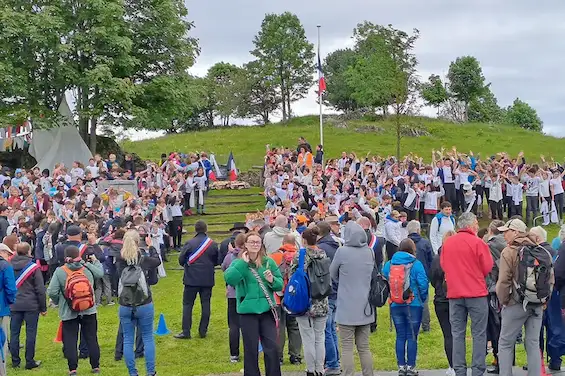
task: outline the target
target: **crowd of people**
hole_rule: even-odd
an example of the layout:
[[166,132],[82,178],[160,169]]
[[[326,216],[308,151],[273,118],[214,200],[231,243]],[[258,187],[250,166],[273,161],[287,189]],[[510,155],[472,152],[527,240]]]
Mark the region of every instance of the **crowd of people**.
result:
[[[400,161],[392,157],[358,158],[354,153],[324,163],[324,148],[319,144],[314,151],[302,137],[296,150],[267,147],[264,181],[266,204],[265,212],[248,214],[246,222],[234,223],[231,236],[218,244],[208,236],[205,221],[195,223],[196,235],[183,244],[183,216],[205,215],[205,203],[213,167],[206,155],[163,154],[161,163],[147,162],[141,171],[129,156],[118,162],[114,154],[104,160],[97,154],[86,167],[77,161],[70,169],[60,164],[52,171],[15,169],[13,176],[2,169],[0,208],[0,314],[6,355],[10,354],[13,367],[21,366],[19,338],[22,324],[26,324],[25,368],[34,369],[42,363],[34,357],[39,315],[46,315],[48,306],[58,307],[64,354],[70,375],[76,375],[79,358],[89,358],[93,374],[100,372],[97,307],[119,303],[115,360],[124,359],[129,375],[138,375],[134,358],[145,356],[147,375],[155,375],[154,311],[151,290],[166,273],[163,263],[173,249],[179,250],[178,262],[184,269],[182,331],[174,337],[180,341],[192,338],[193,308],[198,295],[202,306],[198,335],[203,338],[208,334],[216,266],[223,268],[228,311],[230,362],[238,363],[243,355],[245,376],[260,375],[259,352],[263,352],[267,376],[279,376],[287,354],[290,364],[305,364],[307,375],[354,375],[354,346],[356,346],[364,376],[373,375],[373,358],[369,344],[370,334],[377,329],[377,309],[388,303],[396,334],[396,353],[399,376],[417,376],[418,339],[421,332],[430,332],[430,299],[443,334],[449,375],[466,376],[465,337],[467,318],[471,317],[474,374],[495,373],[511,376],[515,347],[525,326],[525,346],[528,356],[528,374],[538,376],[542,366],[541,348],[549,357],[549,369],[560,369],[564,350],[560,345],[561,291],[565,283],[564,228],[550,246],[543,225],[562,222],[564,168],[553,161],[527,164],[522,152],[515,159],[503,153],[484,159],[477,155],[459,153],[457,149],[433,151],[430,165],[412,153]],[[491,347],[495,361],[487,371],[486,354]],[[490,218],[490,224],[480,229],[479,218]],[[542,324],[547,334],[545,341],[540,340]],[[0,374],[6,374],[6,362],[2,363]],[[524,196],[527,214],[522,218]]]
[[[12,367],[39,368],[42,362],[35,359],[35,345],[40,315],[46,315],[48,306],[58,308],[63,349],[70,375],[77,374],[78,360],[89,358],[93,374],[100,373],[100,351],[97,338],[97,307],[119,303],[119,324],[114,357],[118,361],[124,359],[130,375],[138,375],[134,358],[145,356],[147,375],[155,375],[155,344],[153,338],[154,307],[150,288],[166,275],[162,262],[166,260],[169,251],[182,249],[183,216],[205,213],[205,202],[209,186],[209,177],[213,167],[206,153],[185,155],[173,153],[162,156],[160,164],[148,161],[140,169],[128,154],[121,162],[111,153],[106,160],[97,154],[86,167],[77,161],[72,166],[56,165],[53,170],[0,168],[0,282],[0,313],[2,327],[0,341],[4,345],[0,374],[5,376],[7,360],[11,357]],[[20,333],[24,322],[26,327],[25,364],[20,357]]]
[[[267,147],[265,162],[265,185],[266,208],[263,213],[249,213],[245,226],[240,226],[220,247],[227,257],[222,260],[228,296],[231,361],[239,361],[239,334],[243,335],[246,375],[260,375],[256,357],[260,338],[268,375],[277,375],[284,360],[287,337],[289,361],[294,364],[301,363],[303,353],[308,375],[354,375],[353,343],[357,348],[364,376],[373,374],[369,337],[377,329],[376,306],[369,303],[377,287],[390,301],[390,313],[396,332],[396,354],[399,375],[417,375],[418,335],[430,330],[429,285],[434,287],[433,303],[443,335],[449,375],[467,375],[465,348],[467,321],[470,316],[473,341],[473,374],[512,374],[515,347],[521,340],[524,327],[528,375],[541,375],[544,349],[549,358],[548,369],[559,370],[565,349],[560,345],[562,328],[560,291],[564,286],[565,258],[557,256],[564,251],[565,227],[549,245],[545,225],[562,222],[564,167],[552,161],[528,164],[522,152],[515,159],[503,152],[483,160],[479,155],[463,154],[456,149],[432,151],[431,163],[425,164],[422,158],[412,154],[399,161],[392,157],[358,158],[354,153],[323,163],[323,146],[317,145],[315,154],[306,140],[301,138],[297,149]],[[300,293],[296,270],[306,270],[315,292],[311,292],[309,308],[299,314],[291,309]],[[319,295],[320,273],[320,259],[328,259],[332,288],[326,295]],[[495,361],[487,370],[486,357],[491,350]],[[483,229],[479,225],[479,218],[491,220]],[[379,278],[387,280],[385,289]]]

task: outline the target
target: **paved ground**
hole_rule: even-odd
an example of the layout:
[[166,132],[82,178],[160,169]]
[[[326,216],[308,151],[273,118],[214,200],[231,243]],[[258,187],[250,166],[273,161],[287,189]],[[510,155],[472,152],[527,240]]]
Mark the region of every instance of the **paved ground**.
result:
[[[420,376],[445,376],[445,370],[420,370],[419,373]],[[397,372],[393,372],[375,371],[374,376],[397,376],[398,374]],[[514,371],[513,376],[527,376],[527,372],[522,370],[521,368],[515,368]],[[305,372],[283,372],[283,376],[305,376]],[[565,376],[565,368],[563,371],[557,372],[548,373],[548,375],[554,375]],[[208,375],[211,376],[241,376],[242,373],[238,374],[222,375]],[[469,369],[468,375],[471,376],[471,372]],[[361,376],[361,373],[357,373],[357,375]]]

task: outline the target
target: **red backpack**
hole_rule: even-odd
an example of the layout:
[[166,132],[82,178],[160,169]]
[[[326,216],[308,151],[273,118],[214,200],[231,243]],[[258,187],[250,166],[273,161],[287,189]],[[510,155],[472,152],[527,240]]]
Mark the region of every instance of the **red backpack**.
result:
[[413,263],[398,265],[391,265],[389,276],[390,298],[391,302],[399,304],[409,304],[415,299],[412,291],[410,288],[410,275]]
[[92,285],[84,272],[85,266],[73,271],[65,265],[62,268],[67,275],[64,291],[64,296],[67,300],[72,311],[81,312],[89,309],[95,306],[94,291]]

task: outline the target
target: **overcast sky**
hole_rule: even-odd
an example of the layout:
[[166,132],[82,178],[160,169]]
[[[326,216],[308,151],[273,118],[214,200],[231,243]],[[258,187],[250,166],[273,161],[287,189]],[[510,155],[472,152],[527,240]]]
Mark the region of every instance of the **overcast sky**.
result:
[[[366,0],[213,0],[185,0],[190,18],[196,24],[191,34],[199,39],[201,54],[191,72],[197,75],[204,75],[209,67],[220,60],[239,65],[251,60],[252,40],[259,29],[265,13],[280,13],[290,11],[299,17],[311,42],[317,43],[316,25],[322,25],[321,58],[336,49],[351,46],[352,31],[356,24],[364,20],[383,25],[389,24],[407,31],[417,28],[422,33],[415,49],[419,62],[419,73],[425,80],[432,72],[445,76],[450,62],[459,56],[472,55],[480,60],[487,82],[492,82],[492,88],[501,106],[507,106],[517,97],[531,104],[538,112],[544,123],[544,132],[565,137],[565,73],[565,0],[474,0],[464,1],[442,0],[390,0],[386,1]],[[302,115],[319,113],[313,89],[306,99],[292,104],[294,114]],[[424,115],[433,111],[423,109]]]

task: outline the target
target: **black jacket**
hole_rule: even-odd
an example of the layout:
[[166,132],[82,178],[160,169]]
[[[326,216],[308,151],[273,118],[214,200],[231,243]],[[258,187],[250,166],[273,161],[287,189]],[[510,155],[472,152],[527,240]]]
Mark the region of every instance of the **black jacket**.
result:
[[203,287],[213,287],[215,283],[214,275],[215,271],[214,267],[221,263],[218,245],[214,241],[206,250],[193,264],[188,264],[189,257],[202,245],[207,236],[205,233],[199,233],[192,239],[185,243],[179,256],[179,264],[184,267],[184,273],[183,284],[188,286]]
[[432,264],[434,256],[433,249],[430,241],[424,238],[420,234],[414,233],[408,235],[409,239],[413,240],[416,246],[416,255],[417,259],[421,261],[428,277],[430,276],[430,271]]
[[238,230],[239,231],[234,231],[231,236],[225,239],[220,243],[219,250],[220,255],[218,256],[220,257],[219,264],[221,264],[228,253],[229,249],[229,243],[235,241],[236,236],[243,232]]
[[[150,246],[148,249],[142,248],[140,250],[140,254],[141,258],[140,265],[145,273],[148,286],[149,290],[149,296],[147,300],[142,305],[148,304],[152,302],[152,295],[151,291],[150,286],[156,284],[158,280],[157,273],[157,268],[161,263],[160,259],[155,248]],[[124,259],[119,255],[116,259],[116,264],[117,274],[119,278],[127,265]]]
[[9,223],[6,216],[0,216],[0,243],[7,235],[7,230],[9,226]]
[[[335,257],[336,252],[340,245],[336,240],[329,234],[319,239],[317,245],[320,249],[324,250],[327,256],[333,261],[334,255]],[[338,285],[335,279],[332,283],[332,293],[327,297],[331,300],[337,300],[337,291]]]
[[[30,276],[26,278],[22,285],[17,289],[16,302],[10,306],[11,311],[38,312],[47,312],[46,301],[46,289],[41,271],[38,267]],[[16,280],[25,268],[33,262],[32,258],[27,256],[15,255],[11,260]]]
[[[447,286],[445,282],[445,275],[440,263],[440,255],[438,254],[433,259],[429,275],[431,283],[435,290],[434,303],[448,303],[447,294]],[[441,253],[441,247],[440,250]]]

